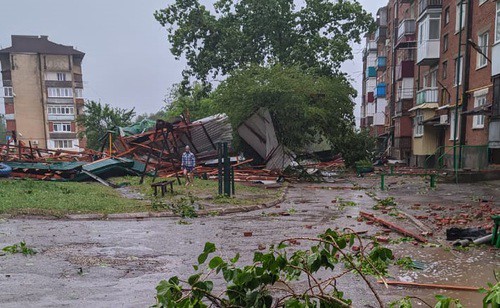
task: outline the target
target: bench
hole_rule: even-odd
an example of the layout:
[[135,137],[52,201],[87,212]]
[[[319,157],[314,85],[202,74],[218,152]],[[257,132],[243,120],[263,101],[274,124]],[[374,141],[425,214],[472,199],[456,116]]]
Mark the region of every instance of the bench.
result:
[[163,181],[151,184],[151,186],[154,190],[154,196],[157,196],[158,192],[158,187],[160,187],[161,191],[161,195],[164,196],[167,191],[168,187],[169,186],[170,186],[170,190],[173,195],[173,182],[174,184],[175,180],[165,180],[167,181]]

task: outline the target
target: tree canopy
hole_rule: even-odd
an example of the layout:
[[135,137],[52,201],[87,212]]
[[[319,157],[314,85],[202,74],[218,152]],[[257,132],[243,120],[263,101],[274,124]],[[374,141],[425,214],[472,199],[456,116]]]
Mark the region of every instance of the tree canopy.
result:
[[135,115],[134,109],[130,110],[112,107],[108,104],[103,104],[99,102],[91,101],[86,101],[84,107],[84,114],[80,115],[77,120],[78,124],[85,129],[79,133],[80,137],[87,137],[87,147],[96,150],[100,148],[101,144],[100,138],[104,136],[107,131],[114,129],[117,127],[128,126],[134,122],[132,120]]
[[215,0],[213,10],[209,10],[197,0],[176,0],[175,3],[155,12],[155,17],[167,30],[172,54],[177,58],[185,56],[189,68],[183,72],[185,87],[190,75],[205,83],[209,76],[215,77],[219,74],[226,75],[235,69],[246,67],[250,64],[262,65],[279,63],[286,66],[298,66],[309,69],[313,68],[322,75],[334,75],[339,73],[341,63],[353,57],[350,42],[360,42],[362,34],[373,27],[373,19],[356,0],[306,0],[304,5],[296,6],[293,0]]
[[218,86],[212,97],[216,104],[217,111],[227,113],[235,129],[252,114],[261,107],[268,108],[273,118],[278,138],[283,144],[292,150],[299,150],[311,142],[317,141],[320,135],[331,141],[352,131],[354,122],[352,97],[356,92],[346,80],[342,77],[321,76],[308,73],[297,67],[285,67],[278,65],[268,68],[257,66],[252,66],[244,70],[236,71]]

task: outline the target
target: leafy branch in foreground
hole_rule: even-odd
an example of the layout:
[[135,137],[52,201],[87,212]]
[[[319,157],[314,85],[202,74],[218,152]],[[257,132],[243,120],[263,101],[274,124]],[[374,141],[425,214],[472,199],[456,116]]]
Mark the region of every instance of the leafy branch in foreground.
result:
[[[206,243],[203,251],[198,258],[198,264],[193,267],[198,272],[184,281],[176,276],[160,282],[157,288],[157,307],[205,307],[209,305],[219,307],[349,307],[353,301],[344,297],[343,291],[339,289],[336,282],[341,277],[354,271],[360,275],[371,291],[379,306],[383,308],[383,303],[364,273],[359,267],[359,263],[374,267],[368,272],[380,277],[384,275],[373,265],[392,257],[390,250],[372,244],[364,247],[360,238],[351,230],[347,229],[342,233],[330,229],[316,238],[293,238],[285,240],[275,247],[271,247],[267,252],[255,252],[252,264],[241,267],[237,266],[239,255],[227,261],[217,255],[208,260],[208,256],[217,250],[213,243]],[[315,276],[320,270],[334,270],[341,261],[349,264],[348,269],[340,268],[327,278],[320,279]],[[215,293],[212,278],[221,274],[226,284],[226,289],[220,294]],[[308,250],[292,249],[291,245],[297,244],[299,240],[314,243]],[[351,249],[355,243],[361,248],[354,254]],[[292,283],[299,280],[304,283]],[[203,265],[205,270],[199,270]]]

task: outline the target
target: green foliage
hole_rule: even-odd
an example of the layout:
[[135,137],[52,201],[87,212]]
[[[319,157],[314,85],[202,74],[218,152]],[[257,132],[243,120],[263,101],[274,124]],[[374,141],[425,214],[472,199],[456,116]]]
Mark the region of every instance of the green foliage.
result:
[[212,97],[217,105],[217,111],[227,113],[234,129],[261,107],[267,108],[272,116],[278,139],[281,143],[293,151],[300,151],[311,142],[320,141],[318,135],[332,141],[349,134],[352,129],[354,122],[352,97],[357,93],[343,77],[322,77],[306,73],[297,67],[286,68],[280,65],[276,65],[268,68],[253,66],[243,70],[235,72],[218,86]]
[[396,262],[396,266],[397,265],[406,270],[410,270],[414,269],[414,264],[413,260],[409,257],[401,257],[403,258],[399,258]]
[[22,253],[24,256],[33,255],[37,253],[33,248],[28,247],[24,241],[19,242],[21,243],[10,245],[12,246],[7,246],[2,249],[2,251],[13,254],[20,253]]
[[[238,267],[239,254],[227,261],[219,256],[210,256],[217,250],[213,243],[206,243],[202,253],[198,256],[197,264],[192,267],[197,272],[186,279],[182,279],[176,276],[169,279],[161,281],[157,287],[157,302],[156,307],[206,307],[210,304],[217,307],[349,307],[353,302],[345,298],[343,292],[337,288],[336,280],[350,272],[345,272],[341,275],[333,274],[331,278],[323,279],[316,279],[313,275],[326,270],[334,270],[342,258],[348,262],[359,262],[366,258],[363,250],[353,255],[350,249],[357,240],[361,246],[361,240],[353,233],[339,233],[330,229],[316,238],[301,238],[314,243],[308,250],[293,249],[288,246],[296,243],[298,239],[289,239],[282,242],[276,247],[272,247],[266,252],[255,252],[251,264]],[[393,255],[390,251],[376,246],[370,253],[371,260],[385,260]],[[222,276],[225,286],[222,293],[218,294],[213,292],[213,276]],[[279,296],[274,295],[270,289],[280,287],[281,292]],[[307,279],[308,284],[289,284],[302,279]],[[382,304],[377,295],[380,306]]]
[[382,200],[378,201],[378,205],[384,206],[387,207],[395,206],[397,205],[395,201],[394,197],[388,197],[384,199],[380,199]]
[[333,148],[335,153],[340,153],[345,162],[346,166],[352,167],[356,166],[356,162],[363,161],[371,161],[374,156],[376,146],[376,142],[375,138],[371,136],[367,130],[363,130],[359,131],[349,130],[345,134],[336,136],[332,141]]
[[454,299],[441,295],[436,295],[435,297],[437,300],[437,302],[435,306],[433,307],[438,308],[464,308],[458,299]]
[[488,283],[489,289],[481,289],[480,292],[486,294],[483,300],[483,308],[491,307],[492,308],[496,308],[500,307],[500,282],[497,282],[494,286],[492,283]]
[[209,96],[207,88],[199,83],[194,83],[190,92],[183,91],[180,85],[175,85],[172,89],[168,100],[166,109],[163,116],[168,119],[183,115],[187,117],[192,121],[215,114],[215,105],[213,99]]
[[389,304],[389,308],[412,308],[413,304],[412,306],[411,298],[407,297],[404,298],[390,303]]
[[251,64],[263,65],[280,63],[287,66],[296,65],[307,68],[312,68],[324,75],[330,75],[338,73],[342,62],[353,58],[351,42],[361,42],[362,34],[374,28],[373,17],[356,1],[347,1],[310,0],[297,7],[293,0],[271,0],[265,1],[243,0],[215,0],[213,10],[208,9],[197,0],[177,0],[164,9],[156,11],[154,15],[157,21],[167,29],[169,42],[172,46],[170,51],[177,58],[186,57],[189,68],[183,72],[185,86],[190,76],[195,76],[198,80],[205,81],[209,76],[226,75],[237,69],[244,68]]
[[78,116],[77,121],[80,126],[84,127],[84,130],[79,133],[80,137],[87,137],[87,147],[93,149],[97,150],[101,147],[102,143],[99,139],[104,136],[107,131],[116,129],[118,127],[128,126],[132,124],[132,120],[135,115],[134,109],[130,110],[112,107],[108,104],[103,104],[99,102],[91,101],[86,101],[84,105],[84,114]]

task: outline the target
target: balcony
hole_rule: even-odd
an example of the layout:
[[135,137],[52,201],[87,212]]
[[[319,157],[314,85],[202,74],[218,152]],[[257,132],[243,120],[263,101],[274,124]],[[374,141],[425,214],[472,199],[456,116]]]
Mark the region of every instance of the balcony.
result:
[[384,125],[385,123],[385,114],[382,112],[378,112],[374,114],[373,123],[373,125],[377,125],[376,126],[380,125]]
[[416,104],[418,105],[426,103],[438,103],[439,93],[437,86],[432,88],[425,88],[419,91],[417,91]]
[[376,68],[372,66],[368,66],[370,67],[367,67],[366,72],[366,78],[375,77],[377,76],[376,69]]
[[374,92],[368,92],[366,97],[366,101],[369,103],[375,102],[374,101]]
[[75,120],[75,116],[73,115],[53,115],[49,114],[47,117],[48,120],[51,121],[73,121]]
[[375,94],[375,98],[376,98],[380,97],[385,98],[386,94],[386,84],[384,83],[378,83],[376,87]]
[[376,21],[378,26],[386,27],[387,25],[387,7],[383,7],[379,8],[376,15],[377,15],[377,17]]
[[415,19],[407,19],[402,21],[399,25],[398,30],[398,36],[396,44],[396,48],[403,47],[411,47],[416,41],[416,23]]
[[434,8],[439,9],[442,7],[442,0],[419,0],[418,7],[419,16],[420,16],[425,13],[426,13],[427,10],[430,9]]
[[419,42],[417,49],[417,65],[433,65],[439,61],[440,53],[440,39],[427,39]]
[[387,34],[387,28],[385,27],[381,27],[379,26],[376,31],[374,36],[374,40],[377,42],[379,42],[379,40],[383,40],[385,41]]
[[414,70],[415,62],[412,60],[406,60],[401,62],[396,68],[396,80],[400,80],[404,78],[413,78],[414,76]]
[[367,52],[372,51],[376,51],[377,49],[377,43],[373,40],[368,40],[370,41],[367,41],[366,49],[369,51]]
[[397,94],[397,98],[398,102],[400,100],[413,99],[413,88],[411,87],[399,87],[398,90]]
[[387,57],[383,56],[384,57],[378,57],[377,62],[377,70],[385,70],[387,61]]

